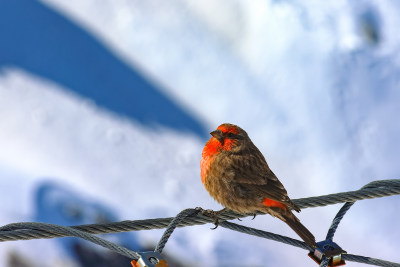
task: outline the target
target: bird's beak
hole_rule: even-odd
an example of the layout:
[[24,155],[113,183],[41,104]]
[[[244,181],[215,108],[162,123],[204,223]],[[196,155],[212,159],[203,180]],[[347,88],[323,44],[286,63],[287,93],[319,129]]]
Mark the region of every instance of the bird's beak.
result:
[[210,134],[215,138],[223,145],[224,143],[224,136],[222,131],[220,130],[214,130],[216,131],[212,131]]

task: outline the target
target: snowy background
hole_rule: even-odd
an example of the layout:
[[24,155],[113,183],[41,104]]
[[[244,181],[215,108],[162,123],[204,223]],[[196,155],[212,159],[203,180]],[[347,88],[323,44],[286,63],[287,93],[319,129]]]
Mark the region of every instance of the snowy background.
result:
[[[0,5],[0,223],[39,221],[65,225],[174,216],[183,209],[198,206],[219,210],[219,205],[208,196],[199,178],[201,150],[211,131],[224,122],[236,123],[244,128],[266,157],[271,167],[284,184],[292,199],[358,189],[372,180],[399,178],[400,134],[400,34],[400,2],[392,0],[359,1],[211,0],[200,1],[78,0],[2,0]],[[176,266],[316,266],[301,249],[219,228],[213,231],[206,225],[175,230],[164,251]],[[350,253],[400,262],[397,246],[400,234],[398,225],[400,198],[395,197],[357,202],[340,224],[334,240]],[[129,260],[73,238],[0,243],[0,266],[129,266]],[[322,241],[331,222],[341,205],[303,210],[298,217]],[[150,250],[162,235],[161,230],[111,235],[111,239],[136,250]],[[290,228],[271,216],[259,216],[254,220],[248,218],[238,223],[297,238]],[[348,266],[363,266],[349,261]]]

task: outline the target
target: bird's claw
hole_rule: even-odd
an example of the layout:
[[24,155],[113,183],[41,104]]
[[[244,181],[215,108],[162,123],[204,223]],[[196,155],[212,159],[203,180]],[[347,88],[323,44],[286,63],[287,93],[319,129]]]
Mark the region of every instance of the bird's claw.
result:
[[200,210],[202,214],[206,216],[214,219],[215,228],[209,228],[213,230],[214,230],[218,228],[219,224],[219,216],[222,212],[226,210],[225,208],[221,210],[217,211],[216,211],[209,209],[205,210],[201,208],[195,208]]
[[215,227],[209,229],[213,230],[217,229],[219,225],[219,219],[218,218],[214,218],[214,221]]
[[258,214],[254,213],[253,216],[252,220],[254,220],[257,215]]

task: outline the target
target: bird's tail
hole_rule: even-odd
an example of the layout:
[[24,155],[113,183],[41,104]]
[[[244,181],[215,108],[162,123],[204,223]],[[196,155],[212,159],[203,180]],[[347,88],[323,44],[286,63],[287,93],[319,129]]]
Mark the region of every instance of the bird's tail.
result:
[[291,230],[292,228],[306,244],[312,247],[315,247],[316,245],[315,237],[313,235],[300,221],[290,210],[286,210],[288,211],[282,214],[281,213],[282,219],[283,221],[290,226]]

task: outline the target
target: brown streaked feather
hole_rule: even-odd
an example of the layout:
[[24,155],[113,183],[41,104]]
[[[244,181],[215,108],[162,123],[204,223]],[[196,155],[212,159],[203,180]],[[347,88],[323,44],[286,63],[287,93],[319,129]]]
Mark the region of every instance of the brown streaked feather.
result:
[[221,124],[216,131],[211,133],[212,137],[207,143],[203,150],[201,164],[201,177],[205,187],[211,196],[224,206],[234,211],[241,213],[255,213],[260,210],[280,219],[289,225],[305,242],[311,246],[315,246],[315,238],[300,222],[289,208],[299,211],[301,210],[290,200],[284,187],[273,172],[270,169],[263,155],[252,142],[245,131],[239,127],[231,124]]
[[299,212],[300,210],[290,199],[285,188],[275,175],[270,169],[263,155],[251,141],[247,145],[247,149],[241,151],[241,153],[227,153],[224,158],[224,165],[226,168],[226,173],[231,174],[227,177],[230,181],[243,184],[243,187],[254,192],[256,194],[262,197],[267,198],[284,203],[291,208]]
[[281,214],[282,216],[282,220],[304,240],[306,244],[312,247],[316,247],[316,241],[314,236],[313,235],[300,221],[292,212],[288,211]]

